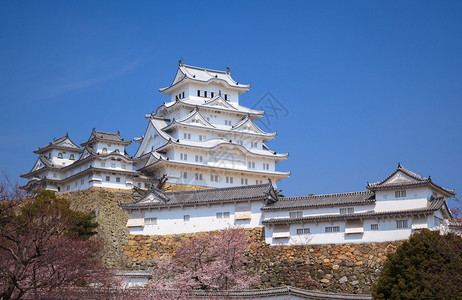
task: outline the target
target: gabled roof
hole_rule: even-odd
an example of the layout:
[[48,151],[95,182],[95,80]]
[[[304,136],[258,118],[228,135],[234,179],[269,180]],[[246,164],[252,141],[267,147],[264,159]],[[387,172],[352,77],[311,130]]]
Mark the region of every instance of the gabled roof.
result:
[[449,190],[442,187],[432,182],[431,177],[424,177],[413,172],[407,169],[398,162],[398,167],[393,173],[383,180],[379,182],[373,183],[368,183],[367,188],[372,191],[384,189],[402,188],[406,187],[423,186],[429,186],[441,192],[447,196],[454,196],[455,194],[454,190]]
[[212,110],[219,110],[225,112],[235,113],[241,115],[249,115],[254,120],[259,118],[263,116],[266,112],[256,110],[242,106],[236,103],[227,101],[227,103],[234,108],[230,108],[222,106],[216,106],[206,105],[207,99],[202,100],[202,99],[191,98],[186,100],[180,99],[172,102],[168,102],[158,107],[155,114],[153,113],[146,115],[146,118],[150,118],[155,115],[159,117],[164,117],[164,110],[169,111],[167,110],[173,109],[177,106],[181,106],[191,108],[195,108],[197,105],[198,107]]
[[244,186],[223,188],[209,189],[191,191],[169,192],[163,192],[156,189],[152,190],[142,198],[136,201],[128,203],[121,203],[120,207],[124,209],[139,209],[157,207],[165,207],[208,204],[216,203],[237,202],[259,200],[269,203],[277,201],[277,195],[276,197],[271,181],[265,184]]
[[76,152],[81,152],[84,150],[77,145],[69,138],[68,134],[60,138],[56,139],[55,139],[47,145],[39,148],[33,151],[33,152],[37,154],[41,154],[52,149],[56,149],[65,150]]
[[267,135],[274,136],[277,134],[275,133],[267,133],[262,130],[251,120],[249,116],[246,117],[236,124],[232,126],[232,130],[237,131],[250,132],[254,133]]
[[101,131],[96,131],[94,127],[92,131],[92,132],[87,142],[81,143],[81,146],[86,147],[84,146],[90,145],[96,142],[101,141],[111,143],[122,144],[126,146],[127,145],[131,144],[131,140],[125,140],[120,136],[120,132],[114,133],[105,132]]
[[309,216],[296,218],[270,218],[262,220],[262,224],[285,224],[305,222],[316,222],[327,221],[342,220],[353,219],[376,218],[399,216],[426,214],[434,212],[443,209],[447,210],[446,202],[443,197],[438,197],[427,203],[427,207],[403,210],[385,211],[381,211],[377,212],[373,210],[367,212],[347,214],[316,215]]
[[181,124],[194,126],[210,128],[215,128],[215,126],[205,119],[200,113],[198,107],[195,108],[195,109],[188,114],[182,118],[177,120],[173,119],[172,123],[162,129],[164,131],[166,131],[177,124]]
[[177,72],[173,81],[171,85],[165,88],[158,89],[160,92],[167,94],[174,88],[185,82],[208,83],[214,82],[223,83],[226,87],[241,90],[240,93],[244,92],[250,89],[250,85],[241,84],[233,80],[228,69],[228,71],[221,71],[208,69],[192,66],[184,65],[180,62]]
[[279,210],[309,208],[320,207],[331,207],[349,205],[363,205],[373,203],[375,202],[375,193],[368,191],[361,191],[359,192],[342,193],[319,195],[314,195],[295,197],[286,197],[280,198],[280,201],[263,207],[262,210],[272,211]]
[[214,108],[218,107],[227,108],[233,110],[237,110],[237,108],[232,105],[219,94],[215,96],[209,100],[207,100],[204,102],[204,106],[209,106]]

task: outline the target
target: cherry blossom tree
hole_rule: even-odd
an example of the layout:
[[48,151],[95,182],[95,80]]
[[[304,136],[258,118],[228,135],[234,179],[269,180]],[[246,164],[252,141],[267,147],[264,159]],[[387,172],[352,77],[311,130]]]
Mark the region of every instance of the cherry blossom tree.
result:
[[50,294],[59,289],[80,286],[84,286],[89,282],[94,283],[105,277],[96,271],[99,267],[97,254],[100,248],[99,243],[88,238],[94,234],[97,223],[93,222],[92,216],[77,212],[71,210],[66,200],[58,198],[52,191],[40,191],[33,197],[26,197],[14,186],[3,180],[0,187],[0,299],[19,299],[25,297],[37,299],[43,295]]
[[239,289],[249,288],[251,285],[259,282],[259,276],[255,275],[250,275],[245,271],[244,266],[248,261],[244,251],[249,250],[250,242],[244,229],[234,229],[230,228],[211,234],[204,234],[184,242],[175,252],[172,256],[164,256],[158,264],[158,270],[155,272],[156,276],[153,280],[148,288],[159,289],[179,289],[183,290],[200,289],[212,289],[216,290]]

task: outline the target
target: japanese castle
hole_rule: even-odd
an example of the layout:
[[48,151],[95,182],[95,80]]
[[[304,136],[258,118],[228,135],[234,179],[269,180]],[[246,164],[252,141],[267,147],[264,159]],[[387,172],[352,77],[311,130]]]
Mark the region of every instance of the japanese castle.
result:
[[[405,239],[416,231],[424,229],[441,230],[448,228],[452,215],[447,206],[446,200],[455,196],[455,192],[435,184],[430,178],[419,175],[398,164],[398,168],[384,180],[366,186],[366,190],[348,193],[291,197],[279,197],[274,189],[276,182],[290,176],[290,172],[276,171],[276,164],[289,156],[269,149],[265,143],[275,138],[276,134],[265,132],[254,123],[265,113],[240,105],[239,96],[250,89],[250,85],[238,83],[231,77],[229,67],[225,72],[184,65],[181,59],[173,83],[159,91],[171,98],[146,117],[148,125],[143,136],[132,140],[139,145],[135,154],[130,157],[125,148],[133,142],[125,139],[118,133],[101,132],[93,129],[88,140],[78,145],[71,140],[67,134],[34,151],[38,157],[32,169],[21,177],[28,179],[25,190],[49,189],[60,193],[92,188],[102,188],[127,192],[144,190],[136,201],[119,205],[130,213],[127,225],[131,234],[152,235],[176,234],[217,230],[235,226],[247,228],[265,227],[265,241],[270,244],[324,244],[378,242]],[[164,179],[177,191],[160,190],[155,187]]]
[[238,83],[231,77],[229,67],[225,72],[184,65],[181,60],[173,81],[168,87],[160,89],[161,93],[169,96],[169,101],[158,107],[156,111],[146,115],[148,123],[144,136],[132,139],[140,146],[133,157],[128,155],[124,148],[132,142],[124,139],[118,133],[110,133],[93,130],[88,140],[78,146],[66,135],[34,151],[39,156],[31,171],[20,176],[29,180],[23,188],[30,190],[41,188],[62,192],[66,192],[97,187],[119,190],[130,190],[134,187],[148,188],[166,173],[169,184],[192,185],[201,187],[228,187],[261,184],[270,179],[274,182],[290,176],[289,172],[276,171],[276,163],[286,159],[289,154],[281,154],[268,148],[264,143],[275,138],[277,133],[266,133],[253,122],[263,116],[264,112],[245,107],[239,104],[239,96],[250,89],[250,85]]

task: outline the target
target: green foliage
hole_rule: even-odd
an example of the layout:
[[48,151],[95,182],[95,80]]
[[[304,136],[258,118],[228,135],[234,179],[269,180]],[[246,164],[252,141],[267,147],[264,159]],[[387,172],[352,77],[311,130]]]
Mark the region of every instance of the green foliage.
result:
[[68,201],[66,199],[58,198],[53,191],[42,190],[37,191],[33,201],[25,204],[21,209],[21,213],[15,217],[20,218],[34,219],[33,217],[41,214],[51,216],[58,218],[67,224],[70,229],[68,230],[67,234],[77,238],[87,239],[96,234],[95,230],[98,226],[98,223],[94,221],[95,216],[72,210],[69,205]]
[[381,275],[372,289],[372,294],[375,299],[462,299],[462,238],[452,233],[441,235],[436,231],[424,230],[419,233],[415,233],[397,249],[395,253],[388,254],[387,259],[384,264]]

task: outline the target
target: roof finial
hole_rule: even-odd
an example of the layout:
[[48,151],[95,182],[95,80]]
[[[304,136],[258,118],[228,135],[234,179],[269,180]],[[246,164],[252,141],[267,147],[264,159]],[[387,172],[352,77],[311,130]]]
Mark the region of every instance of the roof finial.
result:
[[92,131],[95,131],[95,128],[93,128]]
[[220,97],[222,93],[220,89],[219,92]]
[[228,75],[230,72],[230,67],[228,65],[226,67]]
[[183,59],[184,58],[180,57],[179,62],[179,66],[180,66],[184,65],[182,63]]
[[120,135],[120,131],[118,130],[117,129],[117,134]]
[[402,167],[399,161],[398,166],[398,168],[401,168]]
[[68,132],[66,132],[66,137],[68,137]]

